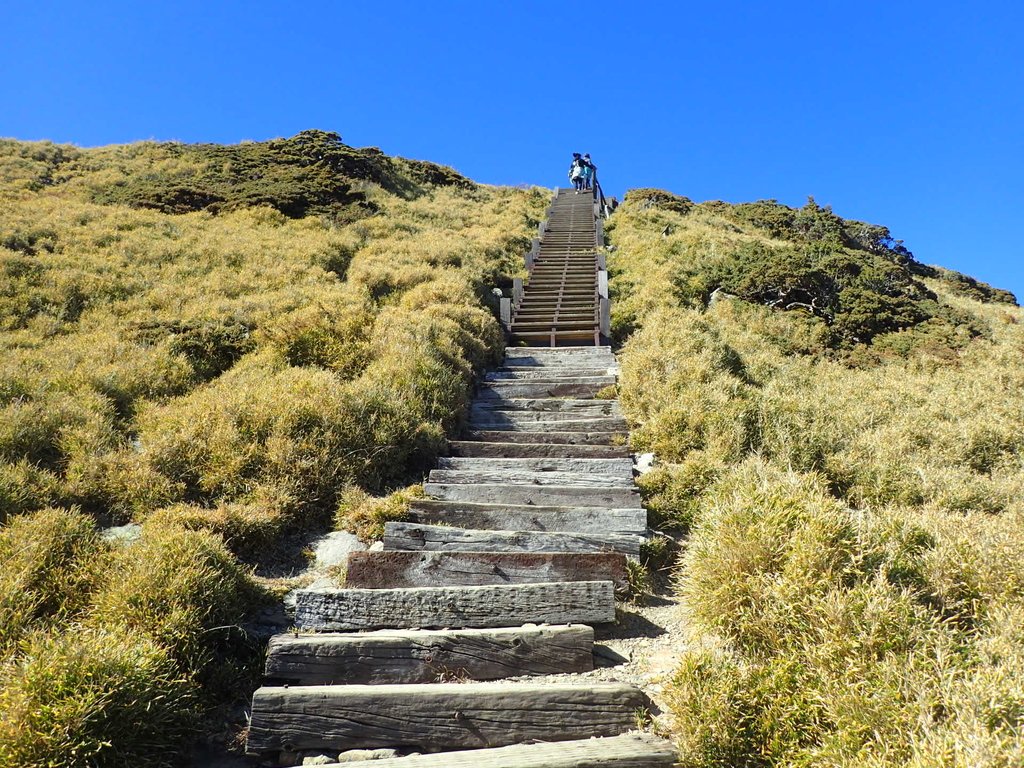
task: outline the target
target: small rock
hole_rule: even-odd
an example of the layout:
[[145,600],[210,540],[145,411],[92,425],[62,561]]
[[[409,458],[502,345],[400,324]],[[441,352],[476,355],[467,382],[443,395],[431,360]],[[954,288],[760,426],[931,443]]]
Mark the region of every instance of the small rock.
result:
[[634,461],[634,467],[637,473],[641,475],[645,474],[653,469],[655,462],[655,455],[652,453],[645,453],[637,455]]
[[138,540],[141,536],[141,525],[134,523],[107,528],[102,531],[100,535],[103,540],[111,543],[120,544],[129,544]]
[[376,541],[369,547],[369,551],[374,552],[384,551],[384,541]]
[[355,535],[346,531],[333,531],[315,541],[313,545],[315,558],[314,569],[323,570],[331,566],[346,563],[348,554],[352,552],[363,551],[367,548]]
[[302,765],[307,766],[334,765],[338,764],[336,760],[332,757],[327,755],[317,755],[313,756],[308,756],[303,758]]
[[338,756],[338,763],[345,763],[385,759],[395,758],[399,756],[398,751],[394,749],[355,749],[340,753]]

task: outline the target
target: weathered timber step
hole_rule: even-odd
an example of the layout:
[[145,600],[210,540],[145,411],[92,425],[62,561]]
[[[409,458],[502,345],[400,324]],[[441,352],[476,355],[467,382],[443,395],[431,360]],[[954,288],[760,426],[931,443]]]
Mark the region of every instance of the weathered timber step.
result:
[[621,410],[617,401],[613,400],[595,401],[591,399],[563,399],[557,400],[530,398],[508,398],[500,402],[474,402],[472,406],[484,410],[517,411],[531,411],[598,412],[604,415],[621,415]]
[[554,742],[627,733],[635,724],[637,711],[648,705],[645,695],[634,686],[618,683],[603,683],[582,685],[515,683],[470,683],[460,684],[261,687],[254,694],[246,751],[250,754],[264,754],[278,751],[321,750],[337,752],[353,748],[410,748],[427,752],[502,746],[534,741]]
[[384,551],[462,551],[485,552],[616,552],[638,558],[645,538],[626,534],[586,533],[551,531],[528,531],[466,529],[445,525],[429,525],[405,522],[388,522],[385,527]]
[[437,463],[438,469],[457,471],[480,471],[513,470],[519,472],[576,472],[600,474],[620,477],[633,480],[633,462],[627,458],[528,458],[456,458],[440,458]]
[[671,742],[647,734],[629,733],[619,736],[550,743],[524,744],[488,749],[482,749],[385,759],[374,762],[374,768],[671,768],[676,765],[676,750]]
[[625,423],[622,413],[615,408],[611,400],[591,400],[589,406],[582,406],[571,409],[547,408],[543,409],[524,409],[504,408],[504,402],[474,402],[469,414],[475,419],[491,419],[508,420],[512,422],[537,421],[578,421],[582,419],[612,419]]
[[563,625],[486,629],[436,630],[381,630],[365,633],[281,634],[270,639],[265,671],[268,682],[304,685],[346,685],[435,683],[450,679],[486,681],[516,676],[585,672],[593,669],[593,629],[584,625]]
[[531,486],[502,483],[486,484],[456,484],[428,482],[424,484],[424,491],[428,496],[442,500],[489,503],[502,502],[510,504],[548,506],[582,505],[587,506],[604,506],[616,508],[638,508],[642,506],[639,494],[634,488],[609,488],[578,486]]
[[[611,431],[625,429],[626,424],[623,415],[599,413],[595,414],[549,411],[536,412],[530,411],[510,411],[481,408],[471,409],[469,416],[470,424],[495,424],[504,427],[529,426],[535,423],[552,424],[579,425],[585,429],[590,428],[594,431]],[[577,426],[568,426],[562,431],[578,431]]]
[[625,555],[602,552],[504,552],[456,551],[384,551],[349,553],[345,578],[345,587],[369,589],[482,585],[611,580],[619,590],[627,588]]
[[493,383],[502,383],[508,381],[547,381],[561,383],[601,383],[605,384],[614,383],[615,379],[611,366],[579,369],[569,367],[556,369],[548,366],[542,367],[516,368],[500,369],[487,373],[484,380]]
[[581,533],[622,534],[645,535],[647,527],[647,511],[640,507],[626,508],[591,507],[574,504],[563,506],[540,506],[502,502],[483,503],[418,499],[412,503],[408,514],[409,521],[427,524],[440,523],[461,528],[503,530],[570,531]]
[[630,456],[629,450],[623,446],[599,445],[519,444],[501,443],[490,443],[470,441],[449,441],[449,449],[453,456],[460,457],[529,458],[621,458]]
[[625,430],[607,431],[520,431],[485,429],[475,429],[468,431],[465,435],[468,439],[489,442],[530,443],[601,445],[613,445],[626,438]]
[[538,623],[566,624],[570,623],[597,624],[615,621],[614,586],[610,580],[589,582],[561,582],[513,585],[393,589],[321,589],[296,591],[295,625],[301,629],[339,631],[394,628],[481,628]]
[[594,332],[584,331],[579,331],[553,330],[549,332],[545,331],[522,331],[510,333],[510,340],[514,342],[517,341],[524,341],[551,340],[553,344],[574,342],[587,343],[591,339],[595,337],[598,331],[596,322]]
[[612,418],[579,419],[571,420],[548,419],[546,420],[520,419],[512,417],[482,417],[472,416],[468,425],[471,430],[498,431],[523,431],[535,433],[554,432],[576,432],[587,433],[600,432],[626,434],[626,425],[622,419]]
[[552,381],[512,380],[488,382],[478,388],[478,400],[501,399],[508,397],[554,398],[559,397],[592,398],[602,390],[614,383],[614,377],[607,377],[607,381],[603,379],[576,381]]
[[544,471],[530,472],[520,472],[510,469],[502,469],[494,471],[466,470],[431,470],[428,479],[430,483],[451,484],[503,484],[531,486],[557,486],[589,488],[630,489],[634,486],[633,477],[612,476],[579,472]]
[[558,349],[554,349],[547,347],[507,347],[505,351],[505,361],[521,361],[525,364],[547,361],[581,361],[594,358],[615,358],[609,347],[605,346],[594,346]]

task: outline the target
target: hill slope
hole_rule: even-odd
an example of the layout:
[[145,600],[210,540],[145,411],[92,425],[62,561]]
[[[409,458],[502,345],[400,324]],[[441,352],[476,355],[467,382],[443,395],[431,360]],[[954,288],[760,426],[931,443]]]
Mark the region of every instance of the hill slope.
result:
[[654,190],[634,190],[610,222],[614,322],[623,340],[621,394],[637,450],[655,452],[665,463],[642,480],[659,527],[688,534],[676,576],[692,622],[691,646],[670,686],[674,730],[686,766],[907,765],[1015,765],[1024,757],[1024,659],[1019,652],[1024,626],[1024,464],[1024,315],[1010,295],[953,273],[920,265],[881,228],[842,220],[811,202],[795,212],[770,201],[748,205],[700,204]]
[[[44,143],[0,142],[0,453],[0,553],[0,765],[161,763],[172,761],[201,711],[249,693],[259,662],[259,645],[237,627],[268,597],[237,557],[272,574],[279,542],[310,528],[322,530],[356,497],[417,481],[463,418],[472,374],[498,358],[503,340],[491,306],[491,286],[506,285],[519,266],[547,199],[543,191],[482,188],[444,167],[345,146],[336,135],[311,130],[290,139],[228,147],[148,143],[86,150]],[[141,543],[125,548],[98,537],[96,524],[142,523]]]

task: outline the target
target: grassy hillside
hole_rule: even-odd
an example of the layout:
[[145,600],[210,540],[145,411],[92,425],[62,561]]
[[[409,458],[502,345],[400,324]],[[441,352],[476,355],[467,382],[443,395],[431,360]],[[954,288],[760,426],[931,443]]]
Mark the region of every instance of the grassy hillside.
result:
[[[84,150],[46,143],[0,142],[0,539],[0,765],[159,765],[172,760],[202,713],[249,686],[257,650],[239,627],[266,596],[250,569],[266,566],[283,535],[328,526],[336,514],[359,514],[352,503],[417,481],[462,419],[472,373],[497,359],[503,341],[491,307],[491,286],[509,284],[548,199],[542,191],[479,187],[448,168],[348,147],[335,135],[312,130],[289,139],[229,146],[146,143]],[[104,540],[97,527],[141,522],[142,540],[129,547]]]
[[883,228],[841,219],[812,201],[796,211],[769,201],[740,205],[699,203],[655,190],[634,190],[610,221],[614,327],[623,343],[621,393],[637,450],[657,452],[663,464],[642,481],[659,528],[688,534],[675,575],[691,619],[693,637],[670,688],[675,733],[685,766],[1008,766],[1024,762],[1024,397],[1024,315],[1011,295],[954,273],[922,265]]

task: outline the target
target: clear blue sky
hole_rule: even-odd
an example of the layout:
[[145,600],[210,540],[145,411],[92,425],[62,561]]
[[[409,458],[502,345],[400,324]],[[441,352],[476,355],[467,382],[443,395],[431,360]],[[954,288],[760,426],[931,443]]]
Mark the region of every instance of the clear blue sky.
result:
[[748,201],[767,197],[800,206],[809,194],[846,217],[885,224],[924,262],[949,266],[1024,295],[1024,10],[1019,2],[828,2],[570,2],[561,0],[506,2],[215,2],[53,2],[41,0],[5,6],[0,54],[0,136],[94,145],[146,139],[227,142],[285,136],[311,127],[337,131],[351,144],[448,164],[482,183],[560,185],[571,151],[591,151],[608,190],[654,185],[700,200]]

